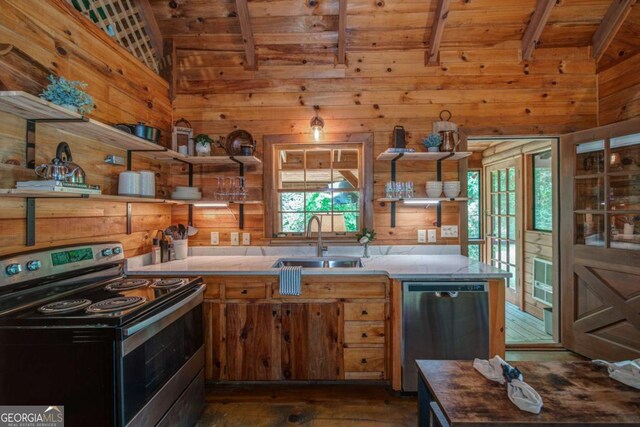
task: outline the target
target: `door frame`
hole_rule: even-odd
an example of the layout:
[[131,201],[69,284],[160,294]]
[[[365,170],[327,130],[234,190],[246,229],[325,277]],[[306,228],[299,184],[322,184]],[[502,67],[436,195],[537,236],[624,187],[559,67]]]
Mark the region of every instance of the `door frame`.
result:
[[490,212],[492,208],[491,201],[491,172],[501,169],[508,168],[513,166],[515,171],[515,190],[516,210],[515,215],[516,231],[515,235],[516,257],[516,270],[515,291],[505,284],[505,294],[506,300],[516,305],[522,311],[524,306],[523,257],[523,207],[519,200],[519,195],[522,195],[522,156],[518,156],[501,160],[483,165],[483,186],[485,237],[484,259],[489,265],[491,262],[491,254],[492,246],[490,240],[493,233],[493,224],[490,217]]

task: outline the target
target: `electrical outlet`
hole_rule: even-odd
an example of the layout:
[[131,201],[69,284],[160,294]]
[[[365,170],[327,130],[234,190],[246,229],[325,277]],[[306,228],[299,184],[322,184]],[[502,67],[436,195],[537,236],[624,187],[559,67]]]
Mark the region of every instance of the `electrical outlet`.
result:
[[427,229],[428,235],[428,242],[431,243],[436,243],[437,238],[436,237],[436,230],[434,229],[429,229],[428,231]]
[[238,246],[239,244],[239,233],[237,232],[231,232],[231,245],[234,246]]
[[417,230],[417,242],[420,243],[426,243],[427,238],[427,234],[425,229],[421,229]]
[[458,236],[458,226],[452,225],[448,226],[442,226],[441,230],[441,234],[443,238],[457,238]]
[[242,245],[250,245],[250,233],[246,232],[245,231],[242,235]]
[[211,232],[210,241],[211,239],[211,245],[219,245],[219,232]]

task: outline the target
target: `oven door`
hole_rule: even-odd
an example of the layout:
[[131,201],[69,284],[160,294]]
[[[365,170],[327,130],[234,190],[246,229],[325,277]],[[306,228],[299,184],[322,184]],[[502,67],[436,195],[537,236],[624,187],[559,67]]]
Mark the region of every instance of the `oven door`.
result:
[[119,417],[123,426],[155,426],[204,367],[203,322],[203,295],[205,286],[201,285],[190,290],[177,301],[173,301],[170,306],[148,316],[122,329],[123,340],[120,347],[119,402]]

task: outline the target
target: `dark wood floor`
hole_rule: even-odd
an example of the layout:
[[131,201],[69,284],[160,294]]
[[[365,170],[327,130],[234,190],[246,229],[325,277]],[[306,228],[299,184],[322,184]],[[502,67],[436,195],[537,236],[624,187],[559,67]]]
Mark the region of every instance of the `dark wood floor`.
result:
[[244,385],[207,385],[206,397],[207,405],[197,426],[219,426],[232,427],[263,426],[267,427],[300,425],[307,426],[348,426],[352,427],[367,426],[417,426],[417,400],[415,396],[401,396],[380,385],[353,385],[349,384],[329,385],[292,385],[288,384]]

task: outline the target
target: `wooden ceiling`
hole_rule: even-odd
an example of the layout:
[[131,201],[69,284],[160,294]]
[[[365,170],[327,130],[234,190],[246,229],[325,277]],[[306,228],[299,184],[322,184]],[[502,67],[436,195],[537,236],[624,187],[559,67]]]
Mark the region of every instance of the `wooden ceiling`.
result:
[[[526,39],[527,27],[537,23],[535,12],[549,6],[548,16],[543,16],[539,37],[531,39],[536,48],[558,48],[591,46],[599,26],[612,4],[611,0],[324,0],[163,0],[151,0],[155,17],[164,38],[172,40],[184,67],[200,67],[206,65],[207,57],[202,51],[229,52],[229,57],[249,70],[264,65],[296,65],[341,64],[345,57],[340,48],[341,42],[346,52],[423,49],[426,53],[435,42],[442,48],[495,47]],[[608,67],[640,51],[640,7],[632,8],[614,39],[602,55],[599,66]],[[614,5],[627,9],[636,0],[613,0]],[[438,3],[444,8],[444,19],[436,20]],[[201,53],[195,57],[200,63],[188,62],[194,57],[188,53],[195,50]],[[341,19],[341,6],[344,11]]]

